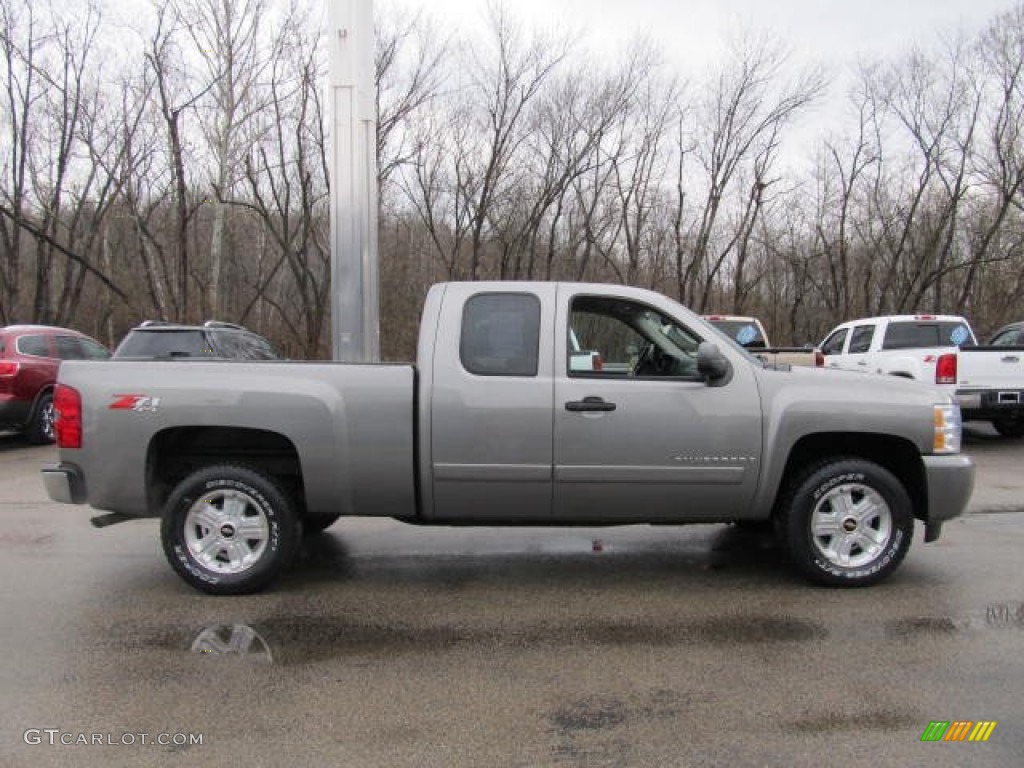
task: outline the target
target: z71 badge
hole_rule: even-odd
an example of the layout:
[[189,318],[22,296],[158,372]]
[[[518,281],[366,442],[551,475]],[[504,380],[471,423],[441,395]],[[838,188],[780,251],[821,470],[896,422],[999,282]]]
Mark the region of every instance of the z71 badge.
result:
[[158,410],[160,402],[160,398],[143,395],[114,395],[115,401],[109,405],[109,409],[114,410],[129,410],[142,413],[152,413]]

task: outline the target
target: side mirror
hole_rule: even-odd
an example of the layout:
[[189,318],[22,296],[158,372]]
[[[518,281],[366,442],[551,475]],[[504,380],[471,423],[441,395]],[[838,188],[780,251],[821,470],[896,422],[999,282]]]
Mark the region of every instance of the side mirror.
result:
[[724,386],[732,378],[732,366],[728,359],[723,355],[716,344],[706,341],[699,344],[697,352],[697,370],[706,380],[709,386]]

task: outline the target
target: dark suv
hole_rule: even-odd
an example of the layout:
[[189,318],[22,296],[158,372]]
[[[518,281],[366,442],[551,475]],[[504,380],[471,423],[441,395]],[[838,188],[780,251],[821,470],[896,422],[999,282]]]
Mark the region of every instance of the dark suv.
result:
[[114,358],[172,359],[202,358],[225,359],[260,360],[279,359],[279,355],[269,341],[239,325],[217,321],[209,321],[201,325],[188,325],[156,321],[146,321],[129,332],[114,351]]
[[71,329],[50,326],[17,325],[0,328],[0,428],[22,432],[30,442],[41,444],[54,441],[52,393],[61,360],[79,359],[107,359],[110,355],[108,350],[92,338]]
[[989,345],[996,346],[1024,346],[1024,322],[1018,321],[1006,325],[997,330],[988,342]]

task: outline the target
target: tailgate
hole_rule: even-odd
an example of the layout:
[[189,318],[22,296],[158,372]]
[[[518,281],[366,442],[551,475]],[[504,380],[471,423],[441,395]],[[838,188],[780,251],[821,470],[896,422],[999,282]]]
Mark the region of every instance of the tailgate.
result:
[[958,383],[960,388],[976,390],[1005,390],[1015,392],[1024,392],[1024,348],[1004,347],[981,347],[961,349],[958,362]]

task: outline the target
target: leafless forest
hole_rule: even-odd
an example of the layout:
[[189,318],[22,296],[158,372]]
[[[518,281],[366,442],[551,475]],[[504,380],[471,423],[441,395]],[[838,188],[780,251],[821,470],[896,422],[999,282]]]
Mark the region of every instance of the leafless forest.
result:
[[[560,279],[625,282],[658,289],[701,311],[751,313],[764,318],[777,343],[816,342],[835,323],[864,314],[939,310],[967,314],[982,335],[1024,313],[1024,14],[1024,4],[998,17],[976,36],[950,34],[929,47],[842,73],[801,65],[769,35],[737,34],[730,56],[700,72],[677,72],[648,40],[638,39],[614,52],[591,50],[584,36],[544,34],[517,19],[513,4],[493,6],[480,35],[452,34],[431,19],[380,0],[376,2],[382,340],[385,359],[412,359],[419,308],[428,284],[442,279]],[[110,344],[143,318],[232,320],[266,334],[290,357],[329,357],[330,298],[325,59],[321,42],[322,3],[312,0],[179,0],[138,5],[138,13],[113,18],[102,4],[0,0],[0,323],[37,322],[74,326]],[[824,103],[846,115],[841,132],[813,135],[807,120]]]

